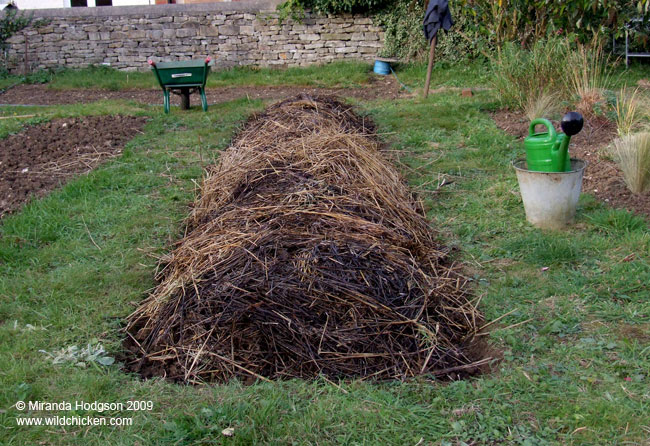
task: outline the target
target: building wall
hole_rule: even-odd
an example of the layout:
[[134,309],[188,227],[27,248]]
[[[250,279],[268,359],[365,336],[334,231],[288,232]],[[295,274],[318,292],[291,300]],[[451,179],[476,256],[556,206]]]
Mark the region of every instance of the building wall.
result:
[[160,61],[183,60],[213,56],[217,67],[230,67],[238,65],[270,66],[277,65],[293,66],[352,59],[373,60],[382,46],[383,32],[370,18],[358,16],[318,16],[309,14],[300,22],[289,20],[280,23],[275,13],[278,0],[263,1],[127,7],[77,8],[34,11],[35,17],[48,20],[49,24],[36,28],[27,28],[10,39],[11,46],[9,52],[10,65],[16,72],[23,69],[27,45],[27,60],[30,68],[81,67],[91,64],[104,64],[125,70],[147,70],[146,60],[150,58]]
[[112,0],[112,5],[115,6],[119,6],[140,5],[151,5],[155,4],[155,0]]
[[26,9],[49,8],[62,8],[66,6],[64,0],[14,0],[14,2],[19,9]]
[[[70,0],[13,0],[19,9],[42,9],[61,8],[70,7]],[[155,4],[155,0],[112,0],[113,6],[146,5]],[[91,7],[95,6],[95,0],[88,0],[88,6]]]

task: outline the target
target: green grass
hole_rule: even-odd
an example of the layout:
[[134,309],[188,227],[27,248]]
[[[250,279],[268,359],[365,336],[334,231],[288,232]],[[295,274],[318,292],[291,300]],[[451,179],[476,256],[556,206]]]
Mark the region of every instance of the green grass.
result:
[[[489,72],[486,64],[480,60],[476,61],[456,64],[451,64],[444,61],[436,62],[432,71],[431,86],[432,89],[443,87],[479,87],[484,86],[489,78]],[[427,63],[412,63],[410,64],[399,64],[394,68],[399,79],[405,84],[410,87],[423,89],[426,77]]]
[[[358,87],[368,83],[372,69],[371,63],[355,62],[334,62],[320,66],[298,67],[292,67],[281,69],[238,67],[227,69],[213,70],[208,78],[207,88],[238,86],[280,86],[343,87]],[[69,69],[53,72],[48,87],[60,90],[81,88],[82,89],[98,89],[114,90],[159,88],[153,75],[143,62],[143,72],[125,72],[102,66],[93,66],[83,69],[73,70]]]
[[645,59],[632,58],[630,61],[630,66],[626,68],[624,59],[620,60],[617,66],[613,71],[612,79],[613,87],[620,88],[627,85],[635,88],[638,81],[643,79],[650,80],[650,65]]
[[[207,88],[247,86],[297,86],[335,88],[349,88],[366,86],[374,75],[372,71],[372,62],[333,62],[321,66],[293,67],[278,69],[246,67],[237,67],[229,69],[213,70],[208,79]],[[59,90],[74,89],[97,89],[114,90],[159,88],[155,78],[148,70],[140,72],[125,72],[102,66],[92,66],[82,69],[68,69],[47,73],[43,72],[32,76],[31,82],[48,81],[48,87]],[[465,64],[451,64],[439,61],[434,67],[432,78],[432,88],[447,87],[475,87],[484,85],[489,76],[485,63],[478,61]],[[413,88],[423,88],[427,65],[421,62],[411,64],[395,64],[394,68],[399,79],[407,86]],[[16,78],[10,85],[21,79]]]
[[4,77],[0,76],[0,92],[1,92],[5,89],[9,88],[14,85],[20,83],[22,80],[22,78],[18,76],[8,76]]
[[[408,383],[304,382],[183,386],[159,380],[142,381],[119,370],[119,366],[53,364],[42,351],[53,352],[68,346],[102,342],[110,356],[120,358],[123,321],[154,284],[155,257],[166,252],[179,236],[204,165],[215,161],[241,122],[264,104],[243,100],[211,106],[209,112],[173,110],[167,117],[156,107],[107,102],[88,105],[38,108],[32,111],[51,116],[124,113],[152,116],[145,130],[128,144],[123,155],[2,220],[0,230],[0,445],[217,445],[284,444],[307,445],[465,445],[647,445],[649,424],[650,318],[650,235],[647,221],[624,211],[611,209],[584,195],[575,225],[566,232],[539,231],[527,225],[510,161],[524,152],[522,144],[496,128],[486,111],[495,107],[489,92],[480,92],[472,98],[461,98],[457,93],[439,94],[424,100],[419,98],[358,103],[361,111],[372,116],[394,150],[407,180],[420,191],[433,224],[446,244],[459,248],[457,255],[482,298],[481,309],[489,320],[510,313],[493,326],[488,342],[503,359],[492,374],[447,384],[423,379]],[[91,411],[54,412],[58,415],[122,416],[134,419],[130,427],[17,427],[16,415],[39,416],[13,407],[18,400],[124,402],[130,400],[153,401],[153,411],[95,413]],[[480,72],[454,68],[451,74],[439,71],[438,82],[469,82]],[[422,68],[412,67],[404,71],[418,79]],[[232,439],[220,435],[227,426],[235,429]],[[26,112],[22,108],[0,110],[4,114]],[[443,178],[448,184],[437,189]]]

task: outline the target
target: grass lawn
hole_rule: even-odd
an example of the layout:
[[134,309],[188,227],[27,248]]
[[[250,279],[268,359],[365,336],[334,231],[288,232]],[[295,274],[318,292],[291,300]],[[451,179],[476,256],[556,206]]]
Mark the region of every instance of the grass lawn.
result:
[[[583,196],[576,224],[566,232],[539,231],[527,225],[511,161],[523,154],[523,144],[496,128],[488,112],[496,107],[491,91],[481,91],[469,99],[454,92],[409,99],[357,102],[359,111],[372,117],[399,159],[403,173],[424,198],[432,223],[445,243],[458,248],[457,258],[465,263],[488,321],[509,314],[494,325],[487,340],[502,357],[492,374],[453,383],[422,379],[407,383],[292,381],[276,383],[182,386],[159,379],[144,381],[119,370],[123,321],[154,285],[155,257],[164,254],[179,237],[204,166],[215,161],[245,117],[265,106],[263,102],[243,99],[211,106],[209,112],[172,110],[167,116],[158,108],[126,102],[103,102],[87,105],[0,109],[0,115],[37,113],[46,117],[120,113],[151,116],[146,128],[129,143],[121,156],[2,220],[0,227],[0,445],[229,445],[272,444],[319,445],[489,445],[649,445],[650,431],[650,234],[647,221],[625,211],[610,209],[589,196]],[[371,74],[356,65],[311,69],[292,75],[263,70],[242,70],[237,83],[255,85],[302,84],[303,80],[362,84]],[[132,400],[152,402],[152,410],[132,411],[79,409],[71,412],[17,410],[16,401],[125,403]],[[66,416],[126,417],[133,420],[131,426],[78,427],[18,426],[15,417]],[[72,362],[54,364],[50,354],[75,345],[81,348],[100,343],[116,362],[108,366],[89,361],[84,368]],[[481,86],[480,67],[438,68],[437,85]],[[402,82],[417,84],[424,67],[404,67]],[[13,120],[0,120],[0,138],[21,128]],[[149,73],[137,78],[138,87],[153,87]],[[72,88],[76,84],[55,78],[54,88]],[[235,428],[233,438],[220,434],[227,427]],[[225,77],[215,76],[215,82],[231,82]],[[331,70],[342,73],[336,81]]]
[[[373,66],[372,62],[334,62],[319,66],[279,68],[278,69],[246,67],[235,67],[230,69],[212,70],[207,83],[207,88],[230,87],[246,87],[298,86],[332,88],[364,87],[371,83]],[[150,71],[138,72],[125,72],[102,66],[92,66],[87,68],[77,70],[67,69],[50,72],[42,71],[34,73],[25,80],[29,83],[47,83],[48,87],[56,90],[77,89],[101,89],[113,91],[131,89],[155,89],[160,87]],[[466,64],[450,64],[442,62],[435,65],[432,77],[432,88],[445,87],[468,87],[483,86],[488,81],[488,70],[483,62],[478,61]],[[422,88],[427,64],[417,63],[408,64],[396,64],[394,68],[400,80],[409,88]],[[0,90],[26,79],[14,76],[0,80]]]
[[[238,86],[284,86],[291,85],[317,87],[351,87],[362,86],[369,82],[371,73],[368,63],[358,62],[333,62],[321,66],[299,67],[293,67],[277,69],[246,67],[236,67],[229,69],[212,70],[207,83],[207,88]],[[102,66],[92,66],[86,69],[76,70],[66,69],[50,73],[44,72],[32,76],[31,81],[47,81],[50,88],[61,90],[78,88],[116,90],[147,88],[160,88],[151,72],[147,71],[139,72],[125,72]]]

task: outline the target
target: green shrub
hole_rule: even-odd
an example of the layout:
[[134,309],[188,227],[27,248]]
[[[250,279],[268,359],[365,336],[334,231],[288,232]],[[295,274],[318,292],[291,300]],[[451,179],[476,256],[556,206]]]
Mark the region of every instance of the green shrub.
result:
[[[648,15],[650,0],[567,0],[561,1],[531,0],[455,0],[450,6],[456,24],[449,34],[442,33],[438,43],[438,60],[457,61],[489,54],[492,49],[500,47],[506,42],[516,42],[530,48],[538,41],[553,35],[572,36],[582,42],[592,41],[593,36],[619,32],[630,18],[640,15]],[[279,7],[282,16],[299,16],[306,10],[312,10],[318,13],[351,13],[374,14],[386,31],[386,38],[381,56],[399,57],[404,60],[425,59],[427,45],[422,32],[422,21],[428,0],[288,0]],[[641,43],[649,41],[648,36],[641,35]]]
[[[379,12],[376,16],[379,24],[385,28],[386,35],[383,49],[380,55],[386,57],[397,57],[406,61],[422,59],[427,58],[428,44],[423,34],[422,25],[425,9],[424,2],[416,0],[399,1],[400,6]],[[470,22],[471,18],[463,10],[455,11],[452,6],[452,12],[455,24],[449,33],[439,32],[436,53],[436,59],[455,62],[472,59],[489,50],[489,43],[475,31]]]
[[473,25],[479,33],[496,45],[509,41],[516,41],[526,46],[553,33],[564,34],[574,34],[583,43],[590,41],[596,35],[621,32],[623,24],[631,18],[641,15],[647,16],[650,9],[650,0],[567,0],[559,1],[535,0],[458,0],[456,4],[461,9],[474,17]]
[[376,11],[395,3],[395,0],[287,0],[279,7],[281,11],[292,12],[301,12],[306,9],[309,9],[319,13],[366,13]]

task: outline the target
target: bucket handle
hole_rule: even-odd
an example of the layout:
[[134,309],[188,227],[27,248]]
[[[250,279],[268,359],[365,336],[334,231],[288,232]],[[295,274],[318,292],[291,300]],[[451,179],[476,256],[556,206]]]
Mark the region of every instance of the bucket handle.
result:
[[550,121],[542,118],[538,118],[533,120],[530,125],[529,132],[529,136],[535,135],[535,129],[537,125],[543,125],[547,127],[549,136],[546,142],[551,142],[556,140],[557,136],[556,130]]

